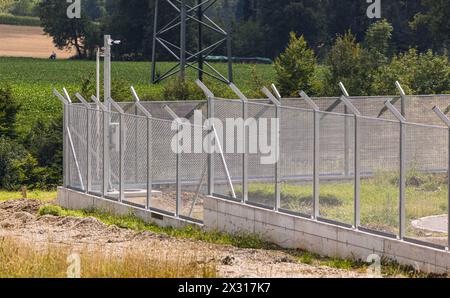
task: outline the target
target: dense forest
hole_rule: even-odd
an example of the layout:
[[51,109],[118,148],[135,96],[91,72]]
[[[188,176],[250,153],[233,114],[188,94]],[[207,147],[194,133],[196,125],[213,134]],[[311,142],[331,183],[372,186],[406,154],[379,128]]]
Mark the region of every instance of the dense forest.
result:
[[[276,57],[285,49],[291,31],[303,35],[320,59],[325,58],[337,36],[342,35],[349,30],[355,35],[357,42],[362,41],[369,26],[378,20],[368,18],[366,12],[369,5],[365,0],[229,0],[232,7],[233,39],[233,51],[235,56],[258,56],[272,58]],[[132,59],[149,59],[152,42],[153,18],[155,0],[82,0],[82,19],[74,21],[66,19],[65,12],[68,5],[66,1],[52,0],[32,1],[26,0],[12,1],[4,0],[1,2],[15,2],[7,8],[16,13],[39,15],[47,32],[54,36],[57,43],[62,47],[76,38],[82,38],[85,42],[85,48],[80,48],[81,56],[89,55],[89,51],[100,43],[102,33],[109,33],[125,42],[115,55]],[[381,1],[382,18],[387,20],[393,27],[389,53],[403,52],[413,47],[422,52],[429,49],[442,54],[448,54],[450,36],[450,0],[396,0],[394,1]],[[160,13],[159,18],[161,27],[174,15],[175,10],[165,1],[160,0]],[[219,24],[224,24],[224,1],[218,1],[208,12]],[[197,42],[195,28],[192,21],[188,31],[190,43],[194,46]],[[205,41],[215,39],[214,32],[205,31]],[[174,30],[168,37],[175,41],[179,35]],[[159,56],[160,60],[168,60],[169,56]],[[198,0],[187,0],[192,4]]]

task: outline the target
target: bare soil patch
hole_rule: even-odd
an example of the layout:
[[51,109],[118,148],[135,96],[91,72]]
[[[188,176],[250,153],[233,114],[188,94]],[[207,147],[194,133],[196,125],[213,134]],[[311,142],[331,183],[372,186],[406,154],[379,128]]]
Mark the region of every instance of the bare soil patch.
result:
[[42,28],[38,27],[7,25],[0,25],[0,56],[15,57],[47,58],[49,58],[53,51],[57,54],[57,58],[66,59],[71,57],[76,54],[75,50],[66,51],[62,51],[56,48],[53,43],[52,38],[44,34]]
[[53,244],[69,246],[74,249],[87,246],[116,254],[118,258],[125,249],[134,249],[138,250],[151,247],[151,252],[153,257],[158,253],[163,259],[172,258],[176,259],[182,256],[194,257],[200,262],[213,262],[218,264],[218,276],[225,277],[365,277],[363,272],[340,270],[332,268],[312,266],[298,263],[292,256],[285,252],[272,250],[241,249],[230,246],[211,244],[205,242],[175,238],[150,232],[139,232],[106,225],[94,218],[59,217],[49,216],[38,216],[38,211],[42,204],[39,200],[10,200],[0,204],[0,237],[11,237],[37,245]]

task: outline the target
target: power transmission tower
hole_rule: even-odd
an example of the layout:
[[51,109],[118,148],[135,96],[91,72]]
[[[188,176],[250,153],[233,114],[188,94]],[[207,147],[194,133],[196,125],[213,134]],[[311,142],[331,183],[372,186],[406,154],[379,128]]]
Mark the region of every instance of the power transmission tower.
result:
[[[191,68],[198,71],[198,79],[203,80],[204,74],[208,76],[228,84],[233,81],[233,77],[231,33],[231,9],[229,4],[229,0],[224,0],[224,10],[227,28],[224,30],[209,17],[205,13],[219,0],[155,0],[154,28],[153,35],[152,64],[152,83],[158,83],[174,75],[179,74],[180,78],[184,81],[186,73],[186,69]],[[205,58],[212,54],[217,49],[226,44],[226,49],[228,65],[228,74],[224,75],[214,68]],[[171,68],[163,74],[157,76],[157,54],[159,50],[164,51],[174,58],[177,63]],[[196,48],[192,50],[188,49],[187,34],[188,22],[191,21],[197,25],[198,42]],[[176,16],[163,26],[159,28],[159,14],[162,2],[168,4],[168,9],[172,9],[176,12]],[[205,29],[211,30],[219,36],[218,40],[206,46],[203,38]],[[178,29],[180,38],[179,43],[168,40],[165,36],[176,35]]]

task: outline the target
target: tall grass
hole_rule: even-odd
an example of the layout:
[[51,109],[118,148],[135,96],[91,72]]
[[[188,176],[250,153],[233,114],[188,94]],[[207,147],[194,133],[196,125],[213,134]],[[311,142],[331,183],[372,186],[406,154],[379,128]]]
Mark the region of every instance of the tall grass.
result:
[[43,245],[32,245],[10,238],[0,238],[0,278],[63,278],[68,277],[68,269],[78,267],[76,262],[77,258],[69,259],[70,255],[80,256],[80,277],[86,278],[216,278],[216,264],[199,262],[196,256],[188,255],[181,248],[177,251],[172,251],[168,255],[163,246],[155,248],[125,248],[119,254],[104,249],[83,247],[73,250],[68,247],[64,247],[51,244]]

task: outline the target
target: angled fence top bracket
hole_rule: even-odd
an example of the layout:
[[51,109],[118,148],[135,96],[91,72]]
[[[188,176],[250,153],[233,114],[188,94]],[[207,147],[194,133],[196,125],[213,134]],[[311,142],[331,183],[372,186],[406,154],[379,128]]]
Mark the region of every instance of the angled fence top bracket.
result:
[[281,102],[272,94],[268,88],[264,87],[261,90],[271,101],[275,106],[279,107],[281,106]]
[[110,97],[109,96],[108,100],[113,106],[120,114],[124,114],[124,111],[117,102],[116,102]]
[[399,82],[400,81],[396,81],[395,83],[396,87],[399,91],[401,96],[406,96],[406,94],[404,90]]
[[438,117],[450,128],[450,120],[444,112],[437,106],[436,106],[432,109]]
[[65,96],[69,103],[72,103],[72,101],[68,92],[66,88],[63,88],[63,92]]
[[248,98],[241,92],[237,86],[232,83],[231,83],[228,85],[234,93],[238,96],[240,100],[244,102],[248,102]]
[[92,96],[91,98],[101,110],[106,111],[105,106],[98,100],[96,96]]
[[298,94],[300,94],[301,98],[305,100],[310,107],[315,111],[317,112],[321,110],[320,109],[317,105],[306,93],[307,92],[302,91]]
[[406,120],[401,113],[401,112],[396,109],[389,100],[385,102],[385,105],[390,112],[401,122],[403,123],[407,121]]
[[165,103],[162,107],[173,119],[173,120],[178,121],[176,122],[180,125],[182,125],[184,124],[180,117],[167,105]]
[[140,99],[136,91],[132,85],[130,88],[134,101],[135,105],[146,117],[151,118],[152,118],[152,116],[150,112],[141,104]]
[[340,100],[344,103],[347,108],[349,108],[352,113],[357,116],[359,116],[362,114],[359,111],[353,104],[346,96],[341,96]]
[[56,97],[65,105],[70,104],[70,102],[62,95],[55,89],[53,89],[53,92]]
[[90,104],[86,101],[86,99],[78,93],[76,93],[75,96],[85,107],[89,109],[90,108],[91,108]]
[[282,97],[275,84],[271,84],[271,87],[277,99],[281,102],[282,98]]
[[204,92],[205,96],[209,99],[214,98],[214,94],[213,93],[201,80],[198,79],[195,81],[198,87]]
[[340,81],[339,86],[343,95],[347,97],[351,97],[350,96],[346,88],[342,82],[341,83]]

